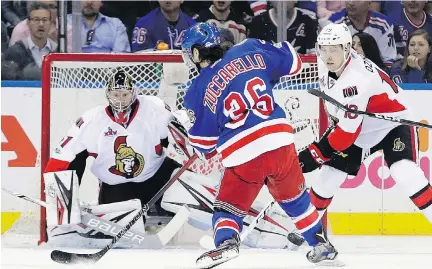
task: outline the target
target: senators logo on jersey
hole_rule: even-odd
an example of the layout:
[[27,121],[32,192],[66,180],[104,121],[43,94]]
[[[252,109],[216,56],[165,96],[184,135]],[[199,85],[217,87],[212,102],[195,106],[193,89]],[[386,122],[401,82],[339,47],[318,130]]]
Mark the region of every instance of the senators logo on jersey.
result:
[[358,91],[356,86],[351,86],[353,87],[348,87],[344,89],[343,90],[343,94],[344,98],[354,97],[352,96],[358,95]]
[[145,164],[144,159],[142,155],[136,152],[130,147],[127,144],[126,140],[127,136],[120,136],[115,139],[114,145],[114,151],[116,155],[115,165],[111,166],[108,170],[113,174],[122,176],[126,178],[133,178],[138,176],[143,170]]

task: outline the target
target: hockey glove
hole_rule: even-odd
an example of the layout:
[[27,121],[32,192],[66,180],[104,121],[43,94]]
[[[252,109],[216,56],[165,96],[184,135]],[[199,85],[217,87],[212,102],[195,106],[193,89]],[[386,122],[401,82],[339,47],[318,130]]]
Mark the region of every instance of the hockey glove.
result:
[[331,147],[328,141],[328,137],[330,133],[334,130],[335,126],[333,124],[325,131],[320,141],[318,142],[314,142],[308,146],[309,147],[301,151],[298,156],[300,164],[302,168],[302,173],[308,173],[313,171],[321,167],[321,165],[330,160],[336,151]]
[[186,157],[190,158],[195,152],[194,148],[189,144],[187,131],[184,128],[178,121],[174,120],[168,124],[168,139],[169,143],[173,144],[174,147],[178,153],[186,156]]

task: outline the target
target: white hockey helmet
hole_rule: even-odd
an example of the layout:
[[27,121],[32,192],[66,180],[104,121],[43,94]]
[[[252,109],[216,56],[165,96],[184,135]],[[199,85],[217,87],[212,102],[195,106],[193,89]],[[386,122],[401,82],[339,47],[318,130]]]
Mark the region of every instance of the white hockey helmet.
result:
[[321,30],[321,31],[318,36],[317,41],[318,45],[341,45],[348,44],[348,43],[352,44],[352,36],[350,31],[346,24],[344,23],[336,24],[332,23],[327,25]]
[[350,52],[352,43],[352,36],[348,26],[344,23],[336,24],[332,23],[327,25],[322,29],[317,38],[317,51],[320,57],[320,46],[327,45],[342,45],[344,53],[344,62],[341,67],[342,68],[345,64],[351,54],[346,52]]

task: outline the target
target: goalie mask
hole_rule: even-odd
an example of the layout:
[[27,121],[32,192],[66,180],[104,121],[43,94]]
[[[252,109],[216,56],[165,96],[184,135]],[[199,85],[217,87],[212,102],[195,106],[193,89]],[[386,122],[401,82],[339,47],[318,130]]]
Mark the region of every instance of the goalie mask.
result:
[[112,76],[109,80],[106,91],[106,96],[110,106],[116,113],[122,113],[128,110],[137,98],[137,94],[133,82],[132,77],[128,75],[124,70],[120,70],[115,73]]

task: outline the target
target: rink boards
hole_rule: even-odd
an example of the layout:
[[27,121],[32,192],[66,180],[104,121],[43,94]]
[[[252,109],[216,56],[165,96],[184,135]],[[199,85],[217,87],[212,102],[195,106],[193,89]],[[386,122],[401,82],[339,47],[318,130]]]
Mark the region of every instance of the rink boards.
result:
[[[341,190],[337,193],[329,210],[330,227],[333,234],[400,235],[432,235],[432,227],[404,195],[389,175],[389,170],[384,163],[382,155],[378,152],[366,159],[358,175],[347,179],[342,186]],[[41,104],[41,89],[32,87],[2,87],[2,186],[35,197],[40,197]],[[52,105],[51,115],[51,134],[52,142],[59,141],[82,112],[97,105],[103,105],[105,101],[103,92],[92,90],[78,92],[63,88],[61,97],[64,103],[73,105],[61,105],[61,101]],[[29,203],[2,193],[2,234],[12,227],[13,232],[38,234],[39,208]],[[432,91],[406,91],[402,93],[407,99],[413,109],[412,119],[432,123],[431,103]],[[313,118],[318,116],[317,100],[303,91],[275,91],[275,99],[282,107],[289,96],[297,96],[305,112],[304,116]],[[420,143],[419,164],[429,180],[430,178],[432,149],[429,143],[432,134],[426,130],[419,130]],[[84,201],[95,201],[97,193],[97,181],[88,173],[79,192]],[[317,173],[307,174],[307,180],[309,184],[316,180]]]

